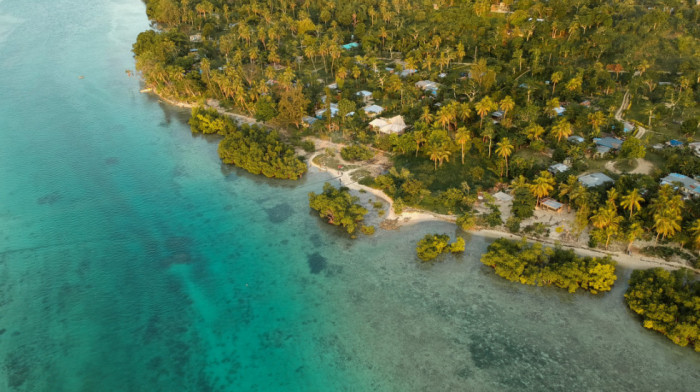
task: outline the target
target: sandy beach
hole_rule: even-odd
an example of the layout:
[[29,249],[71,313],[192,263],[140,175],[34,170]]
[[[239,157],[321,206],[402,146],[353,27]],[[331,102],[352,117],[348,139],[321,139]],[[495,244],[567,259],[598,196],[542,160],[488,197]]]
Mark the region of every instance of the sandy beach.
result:
[[[352,178],[352,173],[357,170],[366,169],[377,171],[379,165],[369,163],[355,169],[345,171],[337,169],[333,169],[319,165],[314,158],[322,154],[324,149],[331,148],[339,150],[343,145],[319,139],[312,139],[317,147],[317,151],[308,157],[308,162],[310,166],[329,173],[337,177],[341,185],[357,192],[362,192],[373,195],[385,202],[388,206],[382,227],[396,229],[405,226],[432,221],[456,222],[457,216],[440,214],[407,208],[399,215],[393,211],[393,200],[387,195],[383,191],[360,184]],[[628,254],[623,252],[589,248],[579,240],[574,243],[561,241],[557,238],[537,238],[520,235],[494,229],[481,228],[468,232],[473,235],[491,238],[506,238],[516,240],[525,238],[530,242],[537,242],[552,246],[558,245],[566,249],[570,249],[583,256],[598,257],[610,256],[621,266],[633,269],[645,269],[659,267],[671,270],[682,268],[688,268],[698,273],[700,271],[681,263],[668,261],[663,259],[639,254]],[[530,219],[536,221],[540,220],[546,215],[551,215],[550,220],[555,217],[561,220],[567,220],[558,215],[538,209],[536,216]],[[499,205],[502,210],[509,214],[509,209]],[[560,237],[557,232],[551,237]]]

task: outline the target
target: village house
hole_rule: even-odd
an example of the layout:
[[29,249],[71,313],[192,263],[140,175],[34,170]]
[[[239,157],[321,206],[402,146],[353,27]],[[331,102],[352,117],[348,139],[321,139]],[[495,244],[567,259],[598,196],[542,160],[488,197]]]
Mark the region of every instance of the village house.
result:
[[594,138],[593,140],[596,145],[596,155],[602,156],[607,154],[612,151],[616,151],[620,149],[623,142],[622,140],[617,138],[611,137],[605,137],[601,138]]
[[610,183],[614,183],[613,179],[602,173],[596,172],[597,173],[592,173],[585,175],[579,176],[578,181],[585,187],[590,188],[599,186]]
[[202,41],[202,37],[201,33],[195,33],[197,34],[190,35],[189,38],[190,42],[200,42]]
[[368,103],[372,101],[372,92],[366,90],[362,90],[356,93],[356,95],[360,97],[364,103]]
[[568,166],[562,163],[555,163],[548,168],[548,171],[554,175],[561,173],[563,173],[569,170]]
[[398,115],[388,119],[386,118],[379,118],[372,120],[369,124],[372,128],[379,132],[386,134],[398,134],[404,131],[407,127],[402,116]]
[[[335,117],[337,115],[338,111],[338,107],[336,103],[331,103],[330,106],[331,114],[331,118]],[[315,117],[318,119],[322,119],[324,114],[326,111],[325,107],[324,109],[320,109],[315,112]]]
[[368,117],[372,117],[376,116],[380,114],[384,111],[384,108],[378,105],[373,104],[363,107],[362,109],[367,115]]
[[694,179],[679,173],[672,173],[661,179],[660,185],[670,185],[675,189],[679,189],[687,197],[693,197],[700,196],[700,182]]
[[552,198],[545,198],[540,201],[540,206],[548,210],[553,211],[559,213],[561,212],[563,208],[563,204],[559,202]]
[[439,84],[435,82],[427,80],[422,80],[415,83],[415,86],[420,89],[424,91],[429,92],[433,95],[436,95],[439,88]]
[[569,136],[567,139],[570,143],[577,144],[583,143],[585,140],[583,137],[575,135],[571,135],[573,136]]

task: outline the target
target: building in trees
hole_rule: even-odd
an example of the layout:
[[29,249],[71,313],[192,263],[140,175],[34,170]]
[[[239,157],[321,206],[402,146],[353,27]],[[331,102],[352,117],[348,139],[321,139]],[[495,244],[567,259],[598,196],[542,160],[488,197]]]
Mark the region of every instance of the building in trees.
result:
[[596,173],[592,173],[585,175],[579,177],[578,179],[581,184],[587,188],[591,188],[610,183],[614,183],[614,180],[603,173],[598,172]]
[[371,121],[369,125],[378,131],[387,134],[398,134],[403,132],[408,126],[406,125],[402,116],[398,115],[388,119],[384,118],[378,118]]
[[661,179],[660,185],[670,185],[675,189],[679,189],[687,197],[693,197],[700,196],[700,182],[694,179],[679,173],[671,173],[665,177]]

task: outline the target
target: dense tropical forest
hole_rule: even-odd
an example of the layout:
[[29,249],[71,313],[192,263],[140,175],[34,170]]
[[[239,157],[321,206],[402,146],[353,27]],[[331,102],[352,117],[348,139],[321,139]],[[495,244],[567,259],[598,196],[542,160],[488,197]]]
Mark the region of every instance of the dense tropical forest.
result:
[[[383,190],[395,200],[395,207],[412,206],[460,216],[462,227],[503,225],[512,232],[541,232],[544,228],[520,223],[552,197],[577,214],[563,230],[563,239],[588,238],[589,246],[630,250],[637,239],[655,242],[639,251],[652,255],[676,255],[698,266],[696,249],[700,248],[700,197],[692,197],[694,190],[677,184],[661,186],[660,180],[672,172],[692,180],[700,174],[700,158],[690,145],[697,138],[700,115],[700,10],[695,1],[536,0],[495,2],[487,0],[329,0],[319,1],[145,0],[153,29],[140,34],[133,48],[137,66],[148,87],[169,98],[203,104],[214,98],[221,107],[264,122],[292,144],[310,135],[351,146],[366,146],[389,155],[395,170],[378,177],[365,177],[360,182]],[[474,208],[481,194],[501,189],[513,194],[513,215],[504,222],[498,211],[477,214]],[[404,131],[385,134],[368,125],[375,114],[378,106],[382,117],[401,116],[407,127]],[[583,187],[580,175],[603,171],[613,182]],[[352,147],[344,152],[354,160],[371,156],[371,150]],[[548,170],[553,163],[565,163],[565,172]],[[620,142],[601,150],[600,138]],[[643,162],[648,170],[634,171]]]

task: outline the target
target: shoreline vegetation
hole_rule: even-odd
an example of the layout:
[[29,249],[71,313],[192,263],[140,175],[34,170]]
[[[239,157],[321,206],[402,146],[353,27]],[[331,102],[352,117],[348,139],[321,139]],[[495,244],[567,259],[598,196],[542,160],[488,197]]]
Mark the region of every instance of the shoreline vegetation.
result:
[[486,253],[481,256],[481,263],[493,268],[497,275],[511,281],[529,285],[546,286],[554,286],[565,289],[572,293],[580,289],[586,290],[594,294],[606,291],[610,291],[617,278],[615,274],[615,262],[608,256],[602,258],[577,256],[573,250],[565,250],[560,247],[545,248],[539,243],[529,244],[526,240],[514,241],[501,238],[490,244]]
[[[458,216],[438,213],[414,208],[406,208],[398,215],[394,209],[394,200],[381,190],[361,184],[356,180],[352,178],[353,171],[365,169],[372,164],[360,164],[358,168],[351,171],[344,171],[336,167],[330,168],[316,162],[315,158],[324,153],[324,149],[330,148],[340,151],[345,145],[307,136],[307,140],[312,140],[316,147],[314,152],[307,155],[308,165],[337,176],[339,181],[343,186],[358,192],[367,192],[383,200],[388,205],[387,212],[381,226],[386,229],[397,229],[403,226],[412,225],[432,221],[442,221],[456,224]],[[686,265],[651,256],[631,255],[624,252],[604,251],[600,249],[592,249],[580,242],[574,244],[542,238],[514,234],[507,231],[481,227],[468,230],[468,233],[494,239],[504,238],[514,240],[525,238],[529,241],[542,243],[551,246],[558,245],[587,257],[614,257],[619,265],[634,269],[639,269],[661,267],[667,269],[681,269],[686,268],[700,274],[700,269],[690,268]],[[176,101],[168,98],[156,91],[149,91],[165,102],[174,106],[194,110],[201,107],[211,110],[215,110],[221,115],[232,119],[242,124],[251,124],[273,129],[268,125],[257,122],[254,118],[227,111],[221,108],[216,104],[203,106],[198,104]],[[384,166],[379,169],[384,171]]]
[[678,345],[692,347],[696,352],[700,352],[700,282],[686,270],[667,271],[660,268],[634,271],[629,282],[629,287],[624,296],[628,306],[642,321],[645,328],[659,332]]

